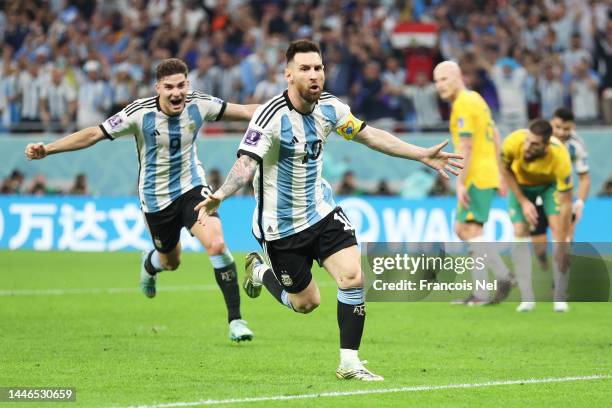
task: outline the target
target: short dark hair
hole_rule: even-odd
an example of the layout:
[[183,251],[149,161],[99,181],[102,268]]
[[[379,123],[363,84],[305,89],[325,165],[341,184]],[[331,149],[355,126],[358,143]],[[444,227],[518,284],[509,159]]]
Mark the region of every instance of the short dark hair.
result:
[[552,127],[549,122],[543,119],[537,119],[532,121],[529,127],[530,132],[543,138],[544,144],[548,143],[553,132]]
[[561,119],[564,122],[574,122],[575,118],[573,113],[571,109],[563,107],[562,107],[555,110],[553,117]]
[[180,59],[176,58],[170,58],[161,61],[156,70],[156,77],[158,81],[164,77],[176,74],[183,74],[187,77],[188,71],[188,67],[185,62]]
[[297,53],[303,53],[314,52],[321,55],[320,47],[314,42],[310,40],[305,39],[302,39],[291,42],[286,52],[286,61],[288,65],[294,58]]

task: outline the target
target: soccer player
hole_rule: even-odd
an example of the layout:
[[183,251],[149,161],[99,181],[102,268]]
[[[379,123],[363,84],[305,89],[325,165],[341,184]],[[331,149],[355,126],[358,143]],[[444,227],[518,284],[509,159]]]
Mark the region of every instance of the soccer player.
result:
[[327,138],[335,131],[348,140],[354,140],[388,155],[420,161],[448,177],[447,171],[456,175],[461,164],[450,159],[461,156],[440,151],[447,142],[428,148],[411,145],[382,130],[371,127],[352,115],[349,107],[334,96],[323,91],[325,76],[320,50],[316,43],[306,40],[299,40],[291,43],[287,50],[285,76],[289,88],[257,109],[239,147],[238,158],[222,186],[195,208],[200,211],[199,220],[205,224],[208,214],[214,214],[222,201],[238,191],[255,175],[253,183],[257,204],[254,214],[253,231],[262,246],[270,265],[257,253],[247,255],[245,280],[243,286],[250,297],[259,297],[262,285],[281,303],[293,311],[308,314],[320,304],[319,289],[312,277],[311,268],[314,259],[327,270],[337,283],[337,316],[340,334],[340,364],[336,372],[337,378],[379,381],[384,379],[366,369],[358,355],[366,315],[360,257],[354,230],[341,208],[335,205],[331,188],[321,176],[323,160],[322,156]]
[[[588,154],[583,140],[576,134],[575,127],[575,122],[573,112],[567,108],[558,108],[554,113],[553,117],[550,122],[553,129],[553,135],[558,139],[565,144],[569,152],[573,170],[575,171],[578,177],[578,184],[577,197],[572,206],[572,222],[569,229],[567,241],[574,241],[575,227],[582,217],[585,202],[588,196],[591,182],[590,181],[589,168],[587,160]],[[542,267],[546,270],[548,264],[546,255],[547,239],[546,233],[548,226],[547,219],[544,214],[544,209],[539,198],[536,207],[538,211],[538,223],[535,229],[531,233],[532,240],[537,257]]]
[[222,291],[228,311],[229,331],[230,339],[234,341],[251,340],[253,334],[241,318],[239,288],[234,260],[224,241],[221,223],[217,214],[205,227],[197,223],[197,212],[192,209],[210,189],[206,182],[204,170],[197,156],[196,139],[204,121],[216,121],[222,119],[234,119],[249,120],[258,105],[238,105],[229,103],[197,91],[190,91],[187,65],[179,59],[171,58],[162,61],[157,68],[157,96],[136,100],[98,126],[89,127],[46,145],[42,143],[28,144],[25,151],[27,159],[42,159],[49,155],[86,148],[106,138],[113,140],[119,137],[133,135],[136,142],[140,167],[139,171],[138,188],[141,207],[152,238],[155,249],[142,255],[140,286],[146,296],[152,299],[156,294],[156,280],[159,273],[165,270],[175,270],[179,267],[181,254],[180,233],[183,226],[202,243],[209,255],[214,268],[216,280]]
[[565,243],[571,222],[572,192],[571,157],[562,142],[552,136],[553,129],[549,122],[540,119],[532,122],[528,128],[515,131],[504,140],[502,148],[503,174],[510,188],[509,199],[509,214],[514,226],[515,241],[512,256],[515,267],[515,272],[521,294],[521,302],[517,308],[519,312],[533,311],[535,304],[531,279],[531,260],[528,244],[530,227],[537,225],[538,217],[535,202],[538,196],[542,199],[546,217],[556,244],[553,265],[554,291],[554,311],[565,312],[569,309],[566,301],[569,276],[569,264],[568,249]]
[[[454,303],[470,305],[482,305],[502,302],[508,295],[512,286],[509,270],[493,245],[483,244],[483,226],[488,219],[492,201],[498,188],[505,195],[505,187],[500,182],[500,170],[501,164],[499,152],[500,139],[488,106],[482,97],[476,92],[466,89],[460,68],[456,62],[444,61],[434,68],[434,79],[437,90],[441,98],[451,103],[450,129],[455,149],[464,159],[464,169],[456,180],[457,209],[455,227],[456,234],[462,240],[468,242],[471,253],[486,256],[488,265],[498,280],[498,290],[491,302],[487,290],[475,289],[469,297]],[[488,274],[486,269],[473,269],[472,276],[474,282],[487,280]]]

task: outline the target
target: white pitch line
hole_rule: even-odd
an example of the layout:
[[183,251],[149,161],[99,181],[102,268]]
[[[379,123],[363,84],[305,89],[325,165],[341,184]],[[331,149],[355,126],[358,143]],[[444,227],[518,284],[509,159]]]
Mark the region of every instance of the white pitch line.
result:
[[[55,296],[72,295],[115,294],[140,293],[140,289],[136,287],[130,288],[63,288],[41,289],[18,289],[0,290],[0,297],[21,296]],[[181,292],[198,291],[219,290],[217,284],[205,284],[201,285],[186,285],[168,286],[160,285],[157,290],[160,292]],[[333,281],[325,281],[317,284],[320,287],[336,286]]]
[[325,397],[335,397],[363,395],[417,392],[438,390],[459,389],[475,388],[496,386],[529,384],[569,382],[608,379],[612,379],[612,375],[593,375],[589,376],[583,376],[552,378],[538,378],[515,380],[493,381],[478,383],[451,384],[443,385],[410,386],[395,388],[363,390],[336,392],[324,392],[316,394],[286,395],[255,397],[224,399],[216,400],[212,399],[186,402],[178,402],[149,405],[131,406],[126,408],[156,408],[189,407],[203,405],[214,405],[229,404],[248,403],[268,401],[279,401],[316,398]]
[[[76,288],[54,289],[26,289],[0,290],[0,297],[19,296],[51,296],[74,295],[105,294],[114,294],[137,293],[141,291],[136,287],[131,288]],[[218,285],[207,284],[207,285],[166,286],[160,285],[158,292],[174,292],[195,291],[218,290]]]

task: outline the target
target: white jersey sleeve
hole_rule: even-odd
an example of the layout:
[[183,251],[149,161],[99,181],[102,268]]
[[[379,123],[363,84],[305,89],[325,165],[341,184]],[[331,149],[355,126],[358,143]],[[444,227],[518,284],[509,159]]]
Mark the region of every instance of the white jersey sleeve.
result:
[[582,139],[576,134],[572,133],[568,141],[567,145],[570,156],[574,169],[577,174],[583,174],[589,172],[589,167],[587,159],[588,155],[585,145]]
[[194,91],[187,96],[187,103],[194,101],[197,105],[203,119],[208,122],[218,121],[222,119],[224,113],[226,108],[226,102],[219,98],[208,95],[198,91]]
[[257,118],[259,118],[266,106],[262,105],[257,108],[241,141],[238,151],[238,158],[242,155],[247,155],[258,161],[262,160],[272,145],[274,132],[273,131],[273,121],[268,122],[265,127],[257,123]]
[[121,110],[121,111],[105,120],[100,126],[105,136],[110,139],[113,140],[120,136],[133,135],[136,133],[138,124],[137,119],[140,115],[136,112],[132,112],[129,110],[130,106],[129,104],[127,107]]

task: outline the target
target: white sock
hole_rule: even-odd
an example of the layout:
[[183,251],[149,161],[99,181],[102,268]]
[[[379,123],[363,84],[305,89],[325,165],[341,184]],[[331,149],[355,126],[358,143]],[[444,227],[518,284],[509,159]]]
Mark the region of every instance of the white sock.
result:
[[521,294],[521,301],[526,302],[531,302],[535,301],[532,285],[532,265],[529,244],[530,240],[529,238],[515,237],[515,241],[513,245],[512,254],[512,259],[514,266],[514,271]]
[[164,270],[161,264],[159,253],[157,250],[153,250],[153,252],[150,257],[150,261],[152,266],[157,270],[158,270],[158,273]]
[[[569,279],[569,270],[562,272],[560,268],[554,256],[552,264],[554,284],[554,296],[553,298],[555,302],[563,302],[567,301],[567,294]],[[556,250],[556,244],[553,244],[553,254]]]
[[358,356],[358,350],[346,349],[340,348],[340,366],[343,368],[351,368],[355,366],[361,364]]
[[[486,267],[481,269],[474,267],[471,271],[474,286],[473,295],[479,299],[485,301],[489,299],[489,292],[482,288],[487,286],[485,284],[488,280],[488,273]],[[472,257],[483,257],[484,253],[486,252],[483,246],[482,235],[468,240],[469,249]],[[477,286],[477,280],[479,283]]]

